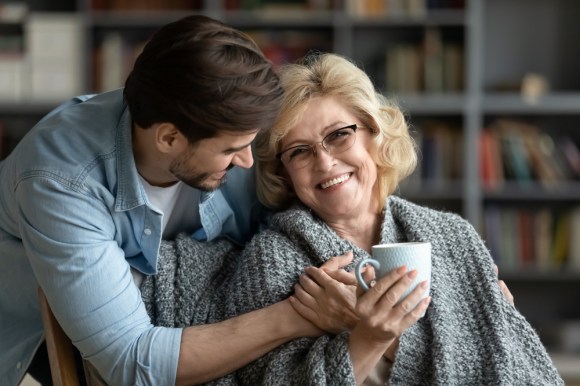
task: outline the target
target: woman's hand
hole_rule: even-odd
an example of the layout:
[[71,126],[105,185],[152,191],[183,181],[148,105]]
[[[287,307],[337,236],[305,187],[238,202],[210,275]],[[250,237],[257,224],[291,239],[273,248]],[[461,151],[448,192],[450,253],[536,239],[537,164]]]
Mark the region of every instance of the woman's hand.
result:
[[408,328],[416,322],[425,312],[430,302],[430,297],[423,299],[428,282],[421,282],[409,295],[401,300],[401,296],[417,275],[416,269],[406,273],[406,267],[404,266],[390,272],[384,277],[379,279],[373,287],[358,299],[356,310],[359,320],[352,332],[360,332],[368,341],[380,344],[386,344],[385,349]]
[[307,267],[304,274],[300,276],[299,281],[295,286],[295,294],[290,298],[290,302],[298,313],[324,331],[337,334],[342,331],[352,329],[359,319],[355,311],[357,299],[357,291],[356,280],[352,274],[346,272],[343,268],[352,262],[352,253],[350,252],[344,255],[333,257],[320,268]]
[[419,320],[426,310],[430,302],[430,297],[423,299],[427,286],[427,282],[422,282],[408,295],[401,300],[401,296],[410,285],[417,274],[416,269],[408,272],[404,266],[390,272],[379,280],[362,296],[358,299],[356,311],[360,319],[351,333],[349,339],[349,349],[355,373],[356,384],[361,384],[382,356],[393,359],[398,346],[398,337],[407,329]]

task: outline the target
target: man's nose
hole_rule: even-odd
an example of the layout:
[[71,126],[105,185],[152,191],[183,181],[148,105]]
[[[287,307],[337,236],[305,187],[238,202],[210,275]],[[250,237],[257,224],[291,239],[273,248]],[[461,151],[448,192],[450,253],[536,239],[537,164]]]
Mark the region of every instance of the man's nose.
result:
[[253,158],[252,151],[250,146],[247,146],[247,147],[237,152],[234,157],[232,161],[233,164],[240,167],[244,168],[248,168],[252,167],[253,163]]

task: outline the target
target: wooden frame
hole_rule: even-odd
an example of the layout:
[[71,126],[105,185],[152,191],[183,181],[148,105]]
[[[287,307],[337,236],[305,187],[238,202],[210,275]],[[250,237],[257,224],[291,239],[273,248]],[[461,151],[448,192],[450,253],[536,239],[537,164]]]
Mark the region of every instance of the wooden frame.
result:
[[38,291],[41,315],[43,323],[52,379],[54,386],[79,386],[80,384],[75,363],[74,350],[75,349],[70,339],[64,332],[53,314],[46,298],[43,290],[39,287]]

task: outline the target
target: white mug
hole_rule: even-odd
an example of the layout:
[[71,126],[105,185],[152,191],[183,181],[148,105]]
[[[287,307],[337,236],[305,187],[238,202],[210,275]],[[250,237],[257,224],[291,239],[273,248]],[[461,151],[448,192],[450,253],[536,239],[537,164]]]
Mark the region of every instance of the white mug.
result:
[[404,265],[407,267],[407,271],[417,270],[417,275],[412,283],[401,297],[401,299],[405,297],[420,283],[424,281],[428,282],[424,297],[428,296],[430,291],[431,275],[431,242],[404,242],[402,243],[381,244],[372,246],[372,258],[363,260],[358,263],[355,268],[355,273],[358,283],[364,290],[368,291],[369,287],[362,277],[361,271],[364,266],[368,264],[372,265],[375,269],[376,277],[381,278],[391,271]]

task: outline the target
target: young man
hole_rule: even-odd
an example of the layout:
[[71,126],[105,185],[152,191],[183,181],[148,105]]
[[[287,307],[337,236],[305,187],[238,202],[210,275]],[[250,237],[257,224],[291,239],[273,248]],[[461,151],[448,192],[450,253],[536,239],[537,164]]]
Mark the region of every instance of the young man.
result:
[[292,338],[315,333],[314,327],[299,317],[287,301],[219,324],[178,329],[152,327],[134,282],[142,274],[155,274],[159,241],[185,231],[204,241],[223,236],[242,244],[257,230],[260,213],[250,169],[253,163],[250,145],[259,130],[270,128],[279,110],[283,92],[271,66],[254,42],[237,30],[204,16],[192,16],[164,26],[151,40],[137,60],[124,89],[72,99],[43,118],[0,165],[0,363],[0,385],[18,385],[44,338],[38,307],[37,288],[42,287],[60,324],[84,357],[94,365],[107,383],[117,385],[161,385],[198,383],[227,374]]

